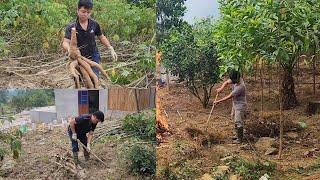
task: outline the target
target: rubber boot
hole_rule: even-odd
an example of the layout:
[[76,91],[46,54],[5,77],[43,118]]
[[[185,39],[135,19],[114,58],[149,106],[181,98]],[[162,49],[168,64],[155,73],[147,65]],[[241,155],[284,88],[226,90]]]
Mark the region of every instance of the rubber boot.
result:
[[[236,135],[232,136],[232,140],[234,141],[238,139],[238,135],[236,132]],[[235,125],[235,131],[237,132],[237,125]]]
[[84,148],[83,147],[84,153],[85,162],[86,160],[87,162],[90,158],[89,152]]
[[78,156],[78,152],[73,152],[73,155],[74,163],[77,165],[81,164],[80,163]]
[[233,142],[236,144],[239,144],[243,142],[243,127],[238,127],[240,128],[236,128],[237,135],[237,139]]

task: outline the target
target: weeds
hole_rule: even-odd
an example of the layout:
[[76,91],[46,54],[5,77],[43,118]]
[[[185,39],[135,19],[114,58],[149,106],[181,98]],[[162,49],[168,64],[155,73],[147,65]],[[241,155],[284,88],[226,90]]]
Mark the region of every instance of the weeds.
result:
[[[276,168],[275,164],[272,163],[268,161],[264,162],[262,162],[248,161],[239,157],[234,157],[227,161],[227,165],[229,166],[229,171],[239,175],[245,179],[252,180],[259,179],[261,176],[266,175],[271,176],[275,172]],[[221,179],[226,179],[226,173],[214,178]]]
[[156,170],[156,158],[155,149],[149,148],[148,146],[144,145],[135,144],[129,151],[127,157],[130,162],[129,167],[129,171],[134,174],[139,175],[151,175],[155,174]]
[[155,112],[153,111],[151,115],[147,115],[146,113],[138,113],[130,115],[128,115],[124,118],[123,125],[125,132],[129,133],[133,133],[145,140],[154,141],[156,140],[155,118]]

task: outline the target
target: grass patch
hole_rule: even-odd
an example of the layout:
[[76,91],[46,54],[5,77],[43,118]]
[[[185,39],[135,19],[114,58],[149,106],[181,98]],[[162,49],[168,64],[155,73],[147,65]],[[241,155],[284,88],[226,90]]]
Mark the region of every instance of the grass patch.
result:
[[[230,159],[226,163],[228,167],[229,165],[229,172],[240,176],[247,180],[253,180],[258,179],[263,176],[266,175],[270,177],[272,177],[276,171],[276,166],[274,163],[267,161],[263,162],[257,161],[248,161],[240,157],[234,157]],[[229,176],[225,175],[227,174],[223,174],[214,178],[218,179],[225,179]]]
[[127,159],[129,160],[129,164],[128,169],[129,167],[129,172],[134,174],[137,175],[154,175],[156,171],[156,156],[155,149],[149,147],[145,145],[136,144],[131,148],[130,148],[128,152]]

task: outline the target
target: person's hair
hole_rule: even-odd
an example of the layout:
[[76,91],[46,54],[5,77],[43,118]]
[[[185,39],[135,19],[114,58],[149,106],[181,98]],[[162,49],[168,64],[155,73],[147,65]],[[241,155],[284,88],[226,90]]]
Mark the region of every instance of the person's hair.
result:
[[239,83],[240,82],[240,78],[241,76],[240,72],[235,70],[231,70],[230,74],[229,72],[229,77],[231,80],[233,84]]
[[82,8],[83,7],[86,9],[92,9],[93,8],[93,4],[92,0],[79,0],[78,3],[78,9]]
[[96,117],[96,118],[100,120],[100,122],[103,122],[104,120],[104,113],[100,111],[97,111],[92,114],[92,115]]

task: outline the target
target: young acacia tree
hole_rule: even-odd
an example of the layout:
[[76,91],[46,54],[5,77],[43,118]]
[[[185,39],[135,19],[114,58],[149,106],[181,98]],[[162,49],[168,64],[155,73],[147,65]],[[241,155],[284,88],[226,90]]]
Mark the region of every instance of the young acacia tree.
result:
[[220,73],[216,55],[215,44],[213,40],[213,29],[212,27],[213,23],[210,19],[206,19],[192,26],[186,23],[177,28],[171,30],[168,37],[164,42],[162,46],[163,54],[162,54],[164,65],[173,73],[179,75],[179,79],[185,80],[190,91],[194,95],[200,100],[204,108],[206,108],[210,99],[213,86],[218,80]]
[[235,66],[244,69],[248,69],[256,58],[261,58],[269,63],[280,63],[281,67],[283,71],[281,87],[282,103],[283,108],[287,109],[295,107],[298,103],[295,92],[295,86],[293,76],[293,71],[297,60],[301,55],[309,52],[318,47],[319,43],[318,39],[319,35],[318,29],[320,13],[319,4],[316,0],[298,0],[294,1],[288,0],[273,0],[261,1],[249,0],[245,1],[229,0],[220,0],[221,18],[215,27],[215,39],[217,43],[217,47],[220,58],[224,61],[224,66]]

